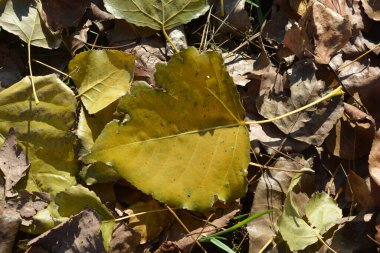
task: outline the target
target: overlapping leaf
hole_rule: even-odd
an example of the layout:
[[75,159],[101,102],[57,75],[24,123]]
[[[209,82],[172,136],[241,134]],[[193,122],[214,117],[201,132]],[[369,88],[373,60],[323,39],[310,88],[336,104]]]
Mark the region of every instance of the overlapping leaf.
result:
[[[318,80],[316,76],[316,67],[310,60],[301,61],[294,65],[288,75],[290,91],[277,94],[273,91],[269,92],[256,101],[259,113],[266,118],[270,119],[297,109],[310,103],[318,99],[328,93],[326,85],[322,80]],[[343,97],[339,96],[319,104],[315,107],[303,111],[273,122],[282,132],[295,139],[314,145],[321,145],[329,133],[343,113]]]
[[5,30],[19,37],[25,42],[28,42],[30,40],[32,45],[41,47],[46,48],[58,48],[61,42],[60,34],[56,34],[51,32],[41,21],[40,16],[37,10],[36,6],[36,2],[33,0],[17,1],[19,0],[10,0],[0,4],[0,26]]
[[177,26],[187,23],[191,20],[198,17],[206,12],[209,7],[207,0],[153,0],[105,0],[105,5],[108,11],[110,12],[118,18],[123,19],[138,26],[146,26],[156,30],[160,30],[164,27],[166,29],[171,29]]
[[120,175],[144,192],[152,195],[157,199],[170,205],[201,210],[210,208],[217,198],[224,201],[241,197],[246,189],[245,175],[249,160],[249,141],[247,129],[242,121],[244,113],[236,88],[222,63],[222,59],[219,54],[211,52],[199,55],[193,47],[174,56],[167,66],[157,64],[156,81],[165,91],[156,90],[143,83],[137,83],[132,86],[131,95],[123,98],[118,106],[119,113],[130,114],[126,119],[109,123],[95,142],[90,154],[83,158],[86,163],[102,162],[114,167]]
[[74,155],[74,148],[75,138],[74,134],[70,131],[75,119],[76,101],[72,91],[54,75],[33,77],[40,102],[37,106],[33,99],[31,81],[30,77],[26,77],[17,83],[7,89],[0,92],[0,133],[5,136],[9,129],[13,127],[20,144],[28,155],[31,165],[26,184],[26,188],[30,191],[38,191],[54,194],[67,188],[76,182],[74,175],[76,172],[77,167]]
[[288,193],[285,200],[284,209],[282,214],[278,221],[279,230],[283,238],[287,243],[289,247],[292,251],[305,249],[308,246],[313,244],[319,240],[322,240],[322,235],[335,225],[338,219],[342,217],[342,211],[328,194],[323,192],[313,194],[313,195],[307,203],[305,207],[305,214],[310,225],[304,220],[297,205],[293,201],[291,193],[295,186],[300,182],[302,174],[297,173],[292,180],[289,187]]
[[90,114],[93,114],[103,109],[116,100],[127,93],[130,87],[130,83],[133,77],[134,65],[135,56],[116,50],[91,50],[79,54],[69,63],[69,71],[71,74],[73,80],[78,88],[78,92],[84,105]]

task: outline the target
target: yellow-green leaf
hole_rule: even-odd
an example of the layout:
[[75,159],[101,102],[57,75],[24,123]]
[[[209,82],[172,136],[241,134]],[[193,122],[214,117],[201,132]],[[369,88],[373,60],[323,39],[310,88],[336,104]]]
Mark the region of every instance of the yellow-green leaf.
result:
[[164,91],[152,88],[142,82],[132,85],[131,94],[122,98],[118,109],[120,114],[129,114],[125,119],[115,120],[107,125],[95,142],[90,154],[83,158],[86,163],[101,162],[114,167],[119,174],[145,193],[152,194],[154,198],[173,206],[199,210],[210,208],[217,199],[224,201],[240,198],[246,192],[246,170],[248,166],[250,145],[248,131],[243,121],[244,113],[236,87],[224,67],[222,58],[219,53],[211,52],[199,55],[194,47],[173,56],[167,65],[157,64],[156,82]]
[[5,30],[17,36],[26,43],[30,40],[32,45],[45,48],[58,48],[61,43],[61,37],[60,33],[54,33],[49,30],[40,19],[40,15],[37,9],[35,0],[25,0],[21,1],[17,0],[9,0],[4,3],[0,3],[0,26]]
[[73,92],[61,81],[54,74],[45,76],[33,77],[36,88],[37,95],[40,101],[38,105],[34,102],[32,92],[31,81],[30,77],[26,77],[19,82],[8,88],[0,92],[0,134],[5,135],[9,131],[10,127],[14,128],[18,140],[30,159],[31,165],[26,184],[26,189],[30,191],[39,191],[54,194],[67,188],[76,183],[75,176],[77,170],[77,166],[74,153],[75,136],[71,131],[75,119],[76,103]]
[[123,19],[138,26],[146,26],[156,30],[161,30],[162,28],[171,29],[177,26],[187,23],[193,19],[203,15],[209,8],[208,0],[139,0],[105,0],[104,2],[107,10],[118,18]]
[[115,50],[90,50],[76,55],[74,59],[69,62],[69,71],[74,82],[78,88],[78,92],[84,105],[90,114],[93,114],[103,109],[116,100],[127,93],[129,90],[133,75],[135,57],[130,54]]
[[312,196],[305,208],[305,212],[309,222],[322,234],[324,234],[337,223],[338,219],[342,218],[342,210],[338,206],[334,199],[324,192],[315,192]]

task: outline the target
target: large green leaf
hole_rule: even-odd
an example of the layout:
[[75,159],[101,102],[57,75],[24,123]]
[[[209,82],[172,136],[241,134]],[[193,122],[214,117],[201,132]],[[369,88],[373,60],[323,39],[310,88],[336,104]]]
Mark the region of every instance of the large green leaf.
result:
[[167,65],[157,64],[156,82],[165,91],[154,89],[143,83],[135,83],[131,89],[131,94],[122,98],[118,110],[120,114],[130,114],[125,119],[115,120],[107,125],[95,142],[91,153],[83,158],[86,163],[102,162],[114,167],[120,175],[144,192],[152,195],[159,200],[173,206],[201,210],[209,208],[218,199],[225,201],[241,197],[246,192],[246,171],[249,161],[249,151],[250,147],[247,129],[243,121],[244,113],[235,85],[225,69],[222,58],[219,54],[212,52],[199,55],[194,47],[173,56]]
[[3,3],[0,3],[0,26],[5,30],[19,37],[25,42],[28,42],[30,38],[32,45],[45,48],[58,48],[61,42],[60,34],[56,34],[51,32],[41,21],[40,16],[37,10],[36,3],[34,0],[26,0],[22,1],[18,0],[9,0]]
[[40,102],[37,106],[33,99],[31,81],[30,77],[26,77],[17,83],[7,89],[0,92],[0,134],[6,135],[10,128],[13,127],[20,144],[28,155],[31,165],[26,186],[26,189],[30,191],[40,191],[54,194],[67,188],[76,183],[74,175],[77,169],[74,151],[75,135],[70,131],[75,121],[76,100],[72,91],[54,75],[48,75],[46,76],[34,77],[34,81]]
[[133,76],[135,56],[116,50],[91,50],[78,54],[69,64],[69,71],[74,82],[78,88],[78,92],[84,105],[90,114],[93,114],[103,109],[116,100],[127,93],[130,87]]
[[110,12],[118,18],[123,19],[138,26],[146,26],[156,30],[161,30],[162,28],[171,29],[177,26],[187,23],[193,19],[198,17],[206,12],[209,7],[207,0],[132,0],[104,0],[105,6],[109,12]]

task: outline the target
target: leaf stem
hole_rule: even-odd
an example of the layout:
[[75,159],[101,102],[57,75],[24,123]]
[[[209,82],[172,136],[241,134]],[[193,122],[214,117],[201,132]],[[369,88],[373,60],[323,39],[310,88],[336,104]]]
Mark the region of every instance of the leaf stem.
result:
[[223,17],[225,16],[224,1],[225,0],[220,0],[220,16]]
[[29,69],[30,77],[33,93],[34,98],[37,105],[39,104],[39,100],[36,92],[35,85],[33,77],[32,67],[31,64],[31,42],[34,31],[34,27],[36,26],[33,26],[32,29],[30,36],[28,39],[27,47],[28,55],[28,65]]
[[166,39],[169,43],[175,52],[175,53],[179,53],[179,51],[170,38],[166,32],[166,30],[164,26],[164,24],[162,27],[162,31]]
[[37,60],[33,60],[33,61],[46,67],[57,72],[58,73],[65,76],[67,78],[71,78],[71,76],[70,75],[65,73],[66,72],[61,71],[58,69],[51,66],[47,64]]
[[299,170],[289,169],[285,169],[273,167],[263,165],[256,163],[251,162],[248,164],[265,169],[281,171],[289,172],[304,173],[302,172],[307,173],[309,172],[314,173],[315,171],[309,168],[302,168]]
[[339,86],[339,87],[333,90],[333,91],[326,95],[304,106],[292,111],[276,117],[271,119],[264,120],[258,121],[246,121],[245,124],[247,125],[260,124],[269,123],[274,121],[279,120],[294,114],[298,113],[311,107],[333,97],[343,95],[344,93],[341,86]]
[[331,252],[336,253],[338,253],[328,245],[322,238],[319,234],[318,232],[317,236],[318,240],[330,250]]

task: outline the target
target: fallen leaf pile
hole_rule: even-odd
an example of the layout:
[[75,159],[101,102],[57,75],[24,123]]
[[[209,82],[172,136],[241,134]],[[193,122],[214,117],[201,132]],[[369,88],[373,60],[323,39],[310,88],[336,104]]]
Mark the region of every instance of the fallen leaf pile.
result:
[[0,4],[0,252],[132,252],[176,253],[180,252],[380,252],[379,218],[380,198],[380,108],[377,98],[380,94],[380,3],[375,0],[276,0],[270,1],[248,0],[123,0],[29,0],[25,1],[5,0]]

